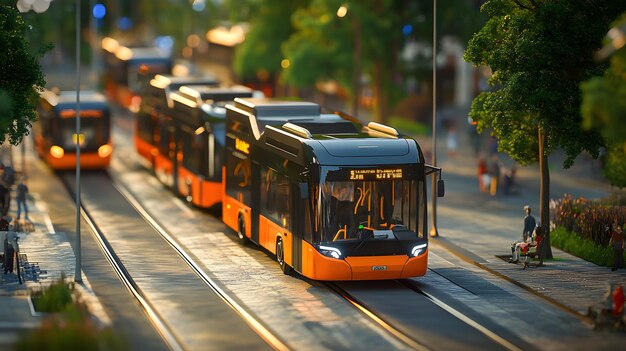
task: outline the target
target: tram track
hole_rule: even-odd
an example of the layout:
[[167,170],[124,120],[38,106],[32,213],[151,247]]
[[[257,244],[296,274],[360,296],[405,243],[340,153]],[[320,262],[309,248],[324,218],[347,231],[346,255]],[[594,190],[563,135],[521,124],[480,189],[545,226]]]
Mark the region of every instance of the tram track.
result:
[[[129,273],[120,259],[115,253],[113,249],[103,233],[81,203],[80,211],[81,217],[89,227],[97,244],[119,278],[144,311],[148,319],[163,340],[171,350],[175,351],[184,350],[184,347],[172,329],[164,320],[155,309],[148,301],[143,293]],[[62,182],[69,193],[75,198],[75,191],[68,183],[67,177],[61,177]]]
[[[389,320],[381,313],[357,297],[346,288],[340,286],[340,283],[328,282],[323,283],[332,291],[345,300],[362,313],[373,322],[405,345],[416,350],[434,350],[438,349],[419,340],[411,333],[395,322]],[[425,297],[428,301],[458,320],[476,331],[503,349],[511,351],[521,351],[522,349],[499,335],[474,319],[422,289],[417,286],[413,280],[395,280],[388,283],[393,284],[397,284],[402,286],[421,296]]]
[[[208,287],[207,293],[212,292],[219,298],[219,304],[225,305],[227,309],[234,311],[237,315],[263,343],[266,347],[256,347],[262,349],[268,347],[277,350],[288,350],[288,346],[248,312],[231,296],[217,285],[199,265],[187,254],[170,234],[149,214],[126,188],[118,182],[109,173],[102,173],[101,177],[106,177],[112,186],[127,203],[152,230],[159,234],[158,238],[163,244],[168,245],[189,268],[193,275],[201,281],[203,286]],[[99,216],[94,216],[89,209],[89,201],[82,200],[81,205],[81,217],[89,227],[102,251],[118,276],[144,311],[146,316],[157,331],[167,346],[172,350],[181,350],[192,349],[179,330],[169,322],[169,318],[159,311],[160,305],[156,305],[140,286],[124,263],[130,262],[133,258],[122,259],[116,252],[115,247],[107,237],[107,233],[98,226]],[[62,182],[70,194],[75,195],[72,185],[74,180],[69,174],[60,175]],[[201,302],[206,300],[206,296],[197,296]],[[90,175],[86,175],[82,177],[90,182]],[[83,195],[89,190],[83,187]],[[147,278],[143,277],[139,279],[143,282]]]

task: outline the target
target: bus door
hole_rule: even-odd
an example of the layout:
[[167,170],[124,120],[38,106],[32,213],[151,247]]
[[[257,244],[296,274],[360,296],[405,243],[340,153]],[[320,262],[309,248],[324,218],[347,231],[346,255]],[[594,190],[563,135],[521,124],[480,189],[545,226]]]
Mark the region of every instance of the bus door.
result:
[[302,183],[291,182],[291,194],[294,194],[290,198],[291,204],[290,208],[292,209],[289,217],[293,220],[291,221],[292,247],[292,260],[291,265],[296,271],[301,272],[302,270],[302,240],[306,237],[307,229],[310,234],[310,216],[307,204],[308,198],[308,184]]
[[260,189],[260,181],[261,173],[259,164],[255,162],[251,162],[251,180],[252,178],[251,187],[252,185],[251,194],[251,239],[256,243],[263,244],[258,241],[260,240],[259,233],[259,224],[260,208],[261,196],[260,191],[264,191],[264,189]]

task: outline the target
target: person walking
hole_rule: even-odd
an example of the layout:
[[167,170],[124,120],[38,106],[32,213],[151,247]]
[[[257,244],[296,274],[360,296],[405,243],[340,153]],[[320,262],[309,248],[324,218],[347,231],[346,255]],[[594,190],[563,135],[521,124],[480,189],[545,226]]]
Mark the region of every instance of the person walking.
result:
[[495,155],[492,155],[492,161],[490,165],[489,171],[490,175],[490,187],[489,191],[491,196],[495,196],[497,194],[498,184],[499,186],[500,168],[500,162],[497,154],[493,154]]
[[29,191],[27,185],[25,184],[26,176],[21,177],[17,186],[17,192],[16,196],[17,204],[17,219],[20,219],[22,208],[23,208],[25,215],[25,219],[29,221],[28,210],[28,206],[26,201],[28,192]]
[[613,248],[614,258],[614,263],[611,271],[614,271],[618,269],[623,268],[623,264],[624,242],[625,242],[622,227],[615,223],[612,225],[611,238],[608,244],[611,244]]
[[483,155],[482,157],[482,154],[479,158],[478,163],[477,178],[478,176],[479,190],[481,192],[487,192],[487,188],[489,185],[489,176],[487,172],[487,163]]

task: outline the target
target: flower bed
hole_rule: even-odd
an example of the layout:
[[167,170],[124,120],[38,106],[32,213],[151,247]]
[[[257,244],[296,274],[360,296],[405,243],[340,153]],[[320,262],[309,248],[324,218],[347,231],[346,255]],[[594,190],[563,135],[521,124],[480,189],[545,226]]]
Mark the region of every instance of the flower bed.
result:
[[602,247],[609,246],[610,234],[605,232],[605,228],[615,222],[622,225],[626,222],[626,206],[618,205],[612,205],[604,201],[591,201],[582,197],[574,198],[570,195],[566,195],[560,199],[551,201],[550,207],[552,228],[563,228],[568,231],[576,234],[580,237],[589,240]]

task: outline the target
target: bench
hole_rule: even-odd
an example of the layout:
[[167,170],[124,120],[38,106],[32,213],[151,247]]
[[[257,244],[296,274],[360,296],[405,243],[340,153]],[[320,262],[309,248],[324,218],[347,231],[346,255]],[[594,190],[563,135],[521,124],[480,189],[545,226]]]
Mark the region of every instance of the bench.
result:
[[[542,236],[536,236],[536,241],[532,242],[528,245],[520,246],[519,262],[523,264],[523,269],[529,268],[531,259],[536,256],[540,255],[541,252]],[[540,263],[538,266],[542,265]]]

